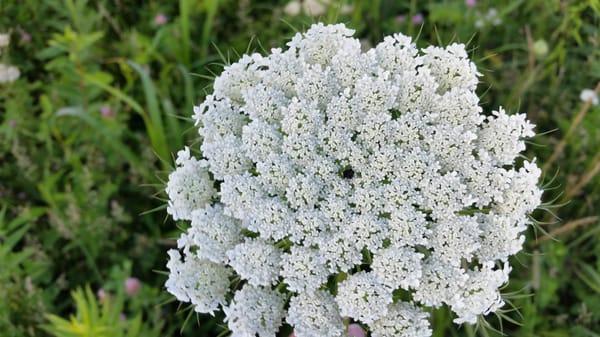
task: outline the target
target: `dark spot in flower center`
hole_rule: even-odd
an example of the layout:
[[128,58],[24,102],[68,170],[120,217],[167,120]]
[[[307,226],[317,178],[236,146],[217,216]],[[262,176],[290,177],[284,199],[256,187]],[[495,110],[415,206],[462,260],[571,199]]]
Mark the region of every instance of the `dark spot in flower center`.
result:
[[353,172],[352,168],[345,168],[342,172],[342,177],[346,179],[352,179],[354,176],[354,170]]

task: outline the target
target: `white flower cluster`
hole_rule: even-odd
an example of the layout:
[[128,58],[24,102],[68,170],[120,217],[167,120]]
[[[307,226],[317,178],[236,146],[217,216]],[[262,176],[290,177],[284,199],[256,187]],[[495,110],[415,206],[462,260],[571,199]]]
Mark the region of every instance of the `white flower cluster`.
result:
[[[176,170],[170,175],[167,190],[170,199],[168,211],[176,219],[191,220],[191,226],[178,242],[184,261],[176,250],[170,253],[168,290],[184,301],[191,301],[199,312],[213,312],[221,304],[233,336],[273,336],[284,321],[293,326],[297,337],[342,336],[344,329],[343,316],[367,325],[373,336],[431,337],[427,307],[449,306],[456,315],[455,323],[475,323],[478,316],[493,312],[504,304],[498,288],[507,282],[510,269],[507,258],[521,250],[529,214],[539,205],[542,191],[537,185],[541,172],[534,162],[517,159],[525,147],[524,139],[535,135],[524,115],[507,115],[503,108],[484,116],[475,91],[480,76],[462,44],[418,50],[410,38],[397,33],[370,50],[362,53],[360,43],[344,25],[315,24],[305,33],[296,35],[288,44],[287,50],[273,49],[271,55],[248,54],[227,68],[214,82],[214,91],[194,112],[202,140],[202,160],[193,159],[188,148],[178,154]],[[223,301],[228,290],[235,294],[229,304]]]
[[283,12],[287,15],[292,16],[296,16],[302,13],[313,17],[317,17],[325,15],[330,7],[338,9],[341,14],[349,14],[353,11],[353,6],[348,4],[341,4],[338,2],[330,0],[292,0],[287,3],[283,9]]
[[167,212],[172,215],[174,220],[192,220],[194,210],[201,210],[206,206],[210,205],[211,199],[216,193],[211,179],[209,175],[208,166],[205,160],[197,160],[190,155],[190,151],[187,147],[183,150],[179,151],[176,161],[177,169],[170,174],[166,190],[169,197]]
[[496,8],[491,8],[485,13],[477,12],[477,19],[475,22],[475,27],[480,29],[489,26],[498,26],[502,24],[502,19]]
[[581,91],[580,96],[581,101],[586,102],[590,102],[590,104],[595,106],[599,104],[599,100],[598,95],[595,90],[586,88]]
[[[16,81],[20,76],[20,72],[18,68],[14,66],[6,64],[0,63],[0,84],[5,83],[10,83]],[[0,54],[2,54],[3,49],[8,48],[10,41],[10,35],[7,33],[0,33]]]

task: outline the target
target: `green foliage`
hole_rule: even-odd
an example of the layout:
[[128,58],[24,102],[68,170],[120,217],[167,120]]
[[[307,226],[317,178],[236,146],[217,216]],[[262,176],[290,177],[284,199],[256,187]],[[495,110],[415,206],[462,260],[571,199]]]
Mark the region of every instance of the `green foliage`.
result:
[[[532,216],[540,222],[528,232],[525,250],[512,261],[514,268],[505,295],[508,302],[500,320],[488,315],[489,326],[455,327],[451,313],[442,309],[432,318],[437,336],[500,336],[499,329],[509,336],[526,337],[598,336],[600,329],[600,190],[600,106],[586,107],[578,97],[583,88],[594,88],[600,80],[600,0],[519,0],[479,1],[471,8],[462,0],[411,1],[377,0],[334,1],[320,17],[288,16],[283,9],[287,0],[135,1],[94,0],[0,1],[0,32],[11,32],[11,46],[0,55],[0,61],[20,67],[21,78],[12,84],[0,84],[0,290],[0,336],[201,336],[215,336],[224,330],[217,325],[221,317],[194,316],[191,310],[181,310],[163,290],[166,250],[173,246],[178,229],[170,219],[165,220],[162,186],[172,162],[172,154],[186,144],[200,141],[189,119],[193,107],[210,89],[210,81],[223,65],[247,51],[262,51],[281,46],[296,32],[316,21],[348,23],[365,45],[374,45],[384,36],[399,31],[417,38],[418,45],[465,42],[483,75],[479,89],[484,110],[490,111],[502,105],[509,111],[525,111],[543,135],[531,139],[528,157],[535,157],[544,168],[547,206]],[[123,281],[133,275],[144,284],[136,297],[123,294]],[[481,21],[492,8],[497,10],[500,25]],[[102,287],[111,299],[99,304],[93,294]],[[410,18],[418,13],[424,16],[423,24],[413,24]],[[168,19],[164,24],[154,20],[159,13]]]
[[159,336],[159,331],[145,326],[143,322],[140,313],[132,318],[127,318],[122,312],[124,306],[123,295],[121,294],[116,297],[106,297],[99,303],[89,287],[82,289],[76,289],[71,295],[76,307],[76,315],[71,315],[68,320],[55,315],[47,315],[49,323],[43,327],[52,335],[58,337],[118,337]]
[[44,297],[51,295],[50,292],[45,292],[38,287],[40,283],[44,283],[49,277],[45,258],[36,251],[34,245],[29,245],[21,249],[15,249],[22,245],[25,237],[35,220],[45,211],[41,208],[27,209],[22,211],[18,216],[11,220],[7,219],[7,206],[0,209],[0,260],[2,264],[0,270],[0,315],[0,331],[7,333],[9,337],[26,336],[25,330],[34,325],[42,323],[42,318],[38,315],[45,310]]

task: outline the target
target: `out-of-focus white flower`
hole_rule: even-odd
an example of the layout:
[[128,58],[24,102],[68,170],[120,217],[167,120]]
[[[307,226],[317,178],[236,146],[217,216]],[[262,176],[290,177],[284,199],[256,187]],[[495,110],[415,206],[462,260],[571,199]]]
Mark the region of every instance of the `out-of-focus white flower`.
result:
[[[292,0],[286,4],[283,9],[284,13],[290,16],[296,16],[303,12],[307,15],[315,17],[318,17],[326,14],[329,7],[332,6],[336,6],[340,5],[337,2],[329,0],[306,0],[300,1],[296,0]],[[353,6],[349,4],[341,4],[339,8],[341,14],[345,15],[350,14],[353,10]]]
[[489,25],[494,26],[499,26],[502,22],[502,20],[496,8],[490,8],[485,14],[477,13],[478,18],[475,23],[475,27],[478,28],[482,28]]
[[0,64],[0,83],[8,83],[16,81],[20,76],[20,72],[18,68],[17,67],[3,64]]
[[326,14],[328,6],[330,2],[330,0],[304,0],[302,3],[303,11],[308,15],[316,17]]
[[[237,62],[227,66],[215,80],[214,91],[193,113],[202,141],[202,159],[193,159],[185,149],[178,157],[178,166],[168,181],[169,211],[177,219],[192,220],[191,226],[177,242],[186,262],[172,263],[168,291],[188,302],[191,278],[208,279],[193,268],[222,269],[247,282],[230,304],[214,301],[224,307],[233,336],[274,336],[284,315],[300,337],[338,335],[339,315],[363,324],[375,336],[431,336],[425,310],[446,305],[458,315],[456,322],[472,323],[474,317],[496,311],[502,304],[498,290],[508,280],[508,258],[521,250],[530,214],[540,203],[542,191],[538,186],[541,171],[534,161],[515,160],[525,148],[525,139],[534,135],[533,126],[522,114],[510,115],[501,108],[485,115],[475,91],[481,75],[462,44],[419,49],[409,37],[396,33],[369,50],[362,50],[360,42],[346,26],[315,24],[307,32],[295,34],[285,50],[273,49],[269,55],[245,55]],[[394,303],[392,294],[401,289],[411,295],[414,303]],[[290,296],[292,300],[286,317],[283,303]],[[332,282],[338,287],[335,297],[328,290]],[[501,270],[492,267],[501,263],[507,266]],[[222,278],[225,287],[229,288],[229,279]],[[209,303],[201,296],[197,303]]]
[[285,14],[286,14],[290,16],[295,16],[299,15],[302,9],[302,5],[300,1],[294,0],[287,3],[283,10]]
[[494,8],[492,8],[488,11],[487,16],[488,21],[492,23],[492,25],[497,26],[501,24],[502,22],[502,20],[498,14],[497,10]]
[[6,33],[2,33],[1,35],[0,33],[0,48],[4,48],[8,46],[10,43],[10,35]]
[[351,4],[343,4],[340,9],[340,13],[346,15],[351,14],[354,10],[354,6]]
[[585,88],[581,91],[580,95],[580,99],[584,102],[589,102],[593,105],[597,105],[599,104],[599,100],[598,95],[594,90]]

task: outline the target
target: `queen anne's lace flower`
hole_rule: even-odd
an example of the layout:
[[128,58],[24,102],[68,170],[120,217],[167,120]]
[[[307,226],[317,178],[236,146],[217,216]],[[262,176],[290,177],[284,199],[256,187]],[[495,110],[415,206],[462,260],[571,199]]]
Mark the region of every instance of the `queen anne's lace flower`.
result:
[[388,315],[378,320],[371,324],[372,329],[371,333],[373,337],[427,337],[431,336],[432,331],[428,320],[429,314],[411,304],[403,302],[399,302],[390,306]]
[[260,239],[249,239],[244,242],[236,246],[227,252],[227,256],[229,259],[229,263],[233,268],[242,278],[247,280],[250,284],[258,286],[266,286],[275,283],[279,275],[281,267],[281,251],[270,243]]
[[391,246],[382,250],[374,256],[371,267],[374,272],[382,283],[393,289],[401,288],[406,290],[417,287],[422,274],[422,259],[424,255],[415,251],[411,248]]
[[167,267],[170,272],[169,277],[166,283],[166,287],[169,292],[176,296],[178,300],[192,303],[196,312],[203,313],[212,313],[218,309],[219,305],[225,305],[225,296],[229,289],[229,278],[232,274],[231,270],[225,266],[208,261],[199,259],[192,255],[186,256],[182,262],[180,253],[176,250],[170,250],[168,253],[170,257]]
[[183,249],[187,256],[192,254],[202,259],[206,259],[218,263],[222,263],[228,261],[227,252],[242,241],[243,237],[241,233],[241,228],[240,221],[223,214],[223,207],[220,203],[215,205],[193,211],[192,216],[191,226],[186,233],[182,234],[178,241],[178,248]]
[[327,269],[318,250],[303,246],[292,246],[290,253],[284,254],[282,260],[283,267],[281,274],[284,278],[289,290],[300,293],[305,292],[310,292],[314,291],[327,281],[329,274]]
[[426,306],[438,307],[445,303],[449,304],[460,300],[460,290],[463,289],[468,278],[468,276],[464,270],[458,266],[452,265],[433,257],[431,257],[424,262],[422,275],[419,286],[412,297],[417,301]]
[[249,285],[245,285],[242,289],[236,292],[234,297],[229,306],[223,308],[226,315],[226,321],[234,337],[255,337],[258,333],[258,336],[270,336],[274,337],[280,326],[285,315],[284,306],[285,303],[282,295],[268,288],[256,287]]
[[333,296],[325,291],[318,291],[316,292],[303,292],[291,298],[286,321],[293,326],[296,337],[311,337],[315,336],[330,337],[341,337],[345,328],[337,306]]
[[191,220],[192,211],[201,209],[210,204],[212,198],[216,193],[209,175],[206,161],[196,159],[190,155],[190,151],[188,147],[178,152],[176,161],[177,167],[169,176],[169,180],[166,189],[169,199],[167,212],[172,215],[175,220]]
[[368,324],[387,315],[388,306],[392,301],[392,296],[391,289],[380,282],[376,275],[364,271],[352,275],[346,280],[339,284],[338,292],[336,299],[342,315],[352,317]]
[[[431,336],[426,308],[446,305],[457,314],[456,323],[471,323],[504,305],[498,289],[508,281],[508,258],[521,250],[530,214],[539,204],[542,192],[537,185],[541,172],[535,162],[519,159],[527,138],[535,134],[525,115],[509,115],[501,108],[488,115],[484,114],[475,91],[480,76],[462,44],[418,49],[409,37],[397,33],[366,52],[345,25],[315,25],[289,42],[287,50],[273,49],[269,55],[249,54],[229,66],[215,80],[213,93],[193,112],[202,140],[202,159],[194,159],[187,148],[178,154],[177,169],[170,175],[167,190],[170,199],[167,211],[176,219],[191,220],[192,225],[178,242],[184,258],[171,251],[169,290],[183,301],[190,301],[207,313],[222,305],[233,336],[274,336],[284,316],[299,336],[340,336],[342,327],[340,315],[369,326],[372,336]],[[228,305],[224,299],[232,272],[243,281],[233,283],[234,298]],[[410,293],[413,303],[395,302],[393,294]],[[209,284],[209,298],[199,295],[201,282]],[[220,276],[199,273],[201,266]],[[217,277],[223,282],[218,291],[213,284]],[[285,299],[292,295],[286,316]]]
[[476,268],[468,272],[469,277],[462,292],[461,298],[452,303],[452,310],[459,316],[453,321],[458,324],[466,323],[476,324],[478,315],[493,312],[504,305],[501,295],[498,288],[508,281],[508,275],[511,269],[509,265],[505,264],[503,269],[494,269],[492,264],[486,264],[481,268]]

